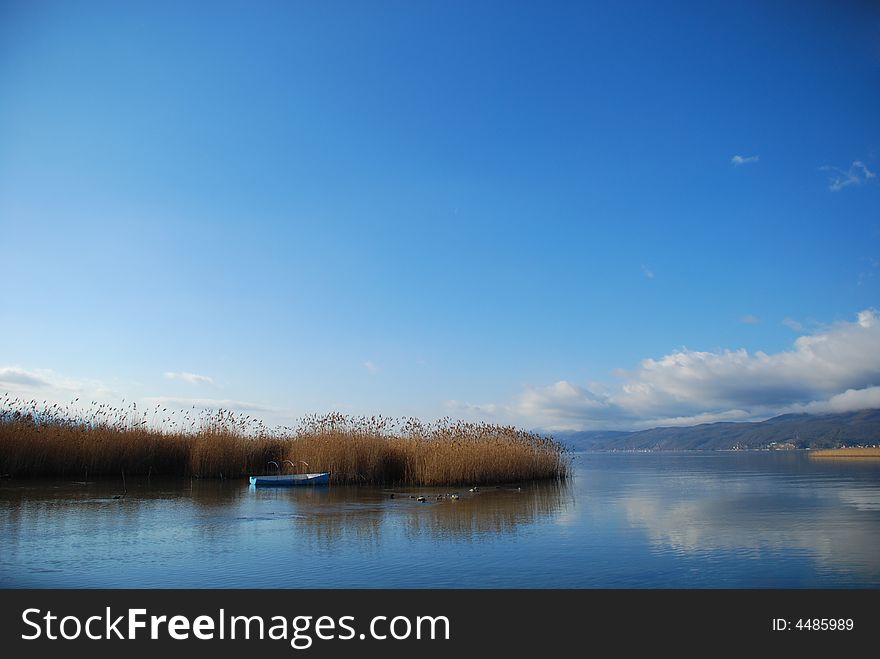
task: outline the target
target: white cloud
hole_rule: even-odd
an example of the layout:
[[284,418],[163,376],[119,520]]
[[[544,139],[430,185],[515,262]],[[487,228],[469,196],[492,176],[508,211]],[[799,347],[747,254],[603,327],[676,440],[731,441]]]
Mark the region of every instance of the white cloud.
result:
[[656,360],[646,358],[623,387],[618,399],[630,409],[659,411],[679,407],[692,414],[713,409],[750,408],[760,405],[788,404],[804,400],[806,396],[821,394],[832,395],[850,388],[858,388],[880,382],[880,324],[873,310],[859,312],[857,322],[840,322],[823,331],[799,337],[791,350],[769,355],[760,351],[752,354],[743,349],[714,352],[680,351]]
[[90,400],[108,401],[120,398],[112,388],[100,381],[91,379],[73,378],[48,369],[26,369],[16,366],[2,366],[0,370],[0,393],[5,393],[14,398],[45,400],[49,403],[68,403],[77,397]]
[[804,412],[812,414],[841,413],[873,408],[880,408],[880,386],[871,386],[861,389],[849,389],[842,393],[833,396],[826,400],[812,401],[806,404],[799,404],[791,406],[787,411],[794,412]]
[[365,360],[362,365],[365,369],[371,373],[376,373],[380,370],[379,366],[370,360]]
[[745,350],[695,351],[684,349],[657,359],[646,359],[634,370],[620,372],[622,383],[605,391],[595,386],[585,387],[564,380],[545,387],[526,387],[509,408],[520,423],[550,428],[633,428],[660,425],[689,425],[713,421],[759,419],[790,411],[841,411],[880,406],[880,320],[874,310],[863,310],[854,322],[840,322],[818,331],[797,337],[791,349],[773,354]]
[[642,264],[641,267],[644,276],[648,279],[652,279],[656,276],[652,269],[644,264]]
[[803,324],[793,319],[786,317],[781,323],[796,332],[800,332],[804,330]]
[[745,324],[756,324],[760,323],[760,318],[752,314],[747,314],[741,318],[741,322]]
[[26,370],[16,367],[4,367],[0,369],[0,387],[8,387],[13,388],[17,387],[40,388],[51,386],[49,381],[43,376],[35,372]]
[[211,377],[203,375],[187,372],[164,372],[164,378],[172,380],[180,380],[195,385],[203,385],[201,384],[213,385],[214,381]]
[[741,166],[741,165],[754,163],[759,161],[759,155],[750,156],[734,155],[731,159],[731,163],[735,166]]
[[828,185],[831,191],[839,191],[849,186],[863,184],[876,177],[876,173],[868,169],[866,165],[861,161],[855,159],[847,170],[832,166],[824,166],[819,169],[822,171],[829,172]]
[[482,417],[493,416],[502,411],[502,407],[494,403],[482,404],[474,404],[456,400],[450,400],[445,402],[445,407],[456,414],[471,417]]
[[607,395],[596,394],[584,387],[563,380],[547,387],[539,388],[527,387],[517,401],[516,410],[527,416],[548,415],[562,420],[567,419],[578,419],[585,416],[596,417],[602,417],[604,412],[610,408],[612,404]]

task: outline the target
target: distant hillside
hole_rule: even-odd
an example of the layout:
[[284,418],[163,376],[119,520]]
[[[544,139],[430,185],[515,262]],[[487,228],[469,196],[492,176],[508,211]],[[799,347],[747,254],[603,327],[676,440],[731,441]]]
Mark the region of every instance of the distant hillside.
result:
[[880,409],[871,409],[856,412],[823,415],[791,414],[775,417],[762,422],[750,423],[721,422],[687,427],[661,427],[636,432],[594,431],[553,433],[556,439],[575,450],[706,450],[761,449],[773,446],[788,448],[834,448],[844,446],[870,445],[880,443]]

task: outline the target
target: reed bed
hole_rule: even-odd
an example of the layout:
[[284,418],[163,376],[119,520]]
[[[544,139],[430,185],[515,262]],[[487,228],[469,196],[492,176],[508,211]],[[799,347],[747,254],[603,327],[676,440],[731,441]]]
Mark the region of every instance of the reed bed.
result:
[[850,448],[822,449],[810,451],[809,456],[812,458],[823,458],[827,459],[842,458],[857,458],[880,459],[880,447],[852,447]]
[[564,449],[551,438],[509,426],[444,419],[427,425],[416,419],[394,419],[380,416],[354,417],[337,413],[307,416],[295,426],[268,427],[259,419],[227,410],[209,411],[169,411],[160,405],[143,411],[135,403],[118,408],[94,401],[83,410],[74,401],[65,406],[7,397],[0,399],[0,474],[12,477],[62,477],[89,478],[105,476],[173,476],[203,478],[241,478],[251,474],[276,473],[267,463],[290,461],[301,471],[331,472],[331,481],[340,484],[404,485],[425,486],[463,484],[478,485],[540,479],[564,479],[570,471],[570,460]]

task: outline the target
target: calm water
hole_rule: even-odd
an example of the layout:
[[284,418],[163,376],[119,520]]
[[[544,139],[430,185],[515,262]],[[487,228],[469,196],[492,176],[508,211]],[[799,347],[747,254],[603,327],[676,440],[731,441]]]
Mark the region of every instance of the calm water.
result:
[[128,496],[120,502],[111,498],[122,489],[118,483],[26,482],[0,481],[0,587],[462,587],[879,587],[880,579],[880,463],[821,462],[793,453],[583,454],[576,457],[576,476],[567,486],[526,484],[521,488],[485,489],[472,495],[462,490],[462,500],[418,503],[407,494],[437,493],[441,490],[399,490],[395,499],[379,488],[345,488],[252,490],[239,482],[130,482]]

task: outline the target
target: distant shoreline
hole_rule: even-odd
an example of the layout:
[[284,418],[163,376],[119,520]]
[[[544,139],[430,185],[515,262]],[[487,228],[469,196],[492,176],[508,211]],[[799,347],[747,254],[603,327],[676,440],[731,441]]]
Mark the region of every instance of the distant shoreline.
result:
[[585,448],[581,449],[567,445],[568,450],[576,454],[636,454],[653,453],[657,454],[690,453],[704,454],[711,453],[772,453],[776,454],[795,453],[802,453],[819,457],[875,457],[880,458],[880,447],[849,447],[834,449],[813,449],[805,447],[770,448],[764,447],[734,448],[656,448],[648,449],[644,448],[634,449],[604,448]]

